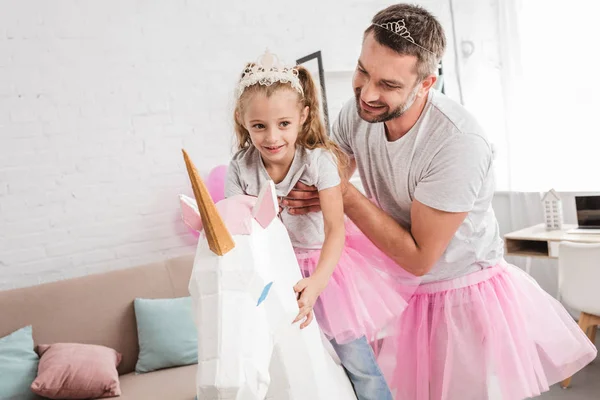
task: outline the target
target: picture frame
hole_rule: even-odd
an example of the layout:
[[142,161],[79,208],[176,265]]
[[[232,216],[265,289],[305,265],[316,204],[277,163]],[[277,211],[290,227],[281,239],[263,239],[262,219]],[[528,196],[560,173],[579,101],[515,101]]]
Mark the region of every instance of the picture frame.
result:
[[444,75],[443,64],[440,60],[440,62],[438,66],[438,75],[437,80],[434,86],[434,87],[442,93],[445,94],[445,89],[444,80],[445,76]]
[[321,105],[323,114],[324,122],[328,135],[330,135],[330,129],[328,108],[323,61],[321,50],[318,51],[311,53],[296,60],[296,64],[304,66],[311,74],[321,95]]

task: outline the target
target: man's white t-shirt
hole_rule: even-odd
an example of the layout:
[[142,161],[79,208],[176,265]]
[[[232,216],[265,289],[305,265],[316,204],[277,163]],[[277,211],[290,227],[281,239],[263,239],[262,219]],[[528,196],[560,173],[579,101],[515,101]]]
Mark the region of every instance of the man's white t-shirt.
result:
[[446,250],[430,272],[423,277],[423,283],[456,278],[497,264],[503,257],[503,244],[492,205],[494,190],[493,157],[491,145],[475,119],[460,105],[437,91],[431,90],[425,108],[414,127],[398,140],[391,142],[387,140],[384,123],[369,123],[360,118],[357,112],[355,99],[351,99],[342,109],[333,127],[332,138],[346,152],[356,160],[357,168],[367,195],[402,226],[410,231],[410,219],[411,205],[414,199],[430,207],[447,212],[468,212],[467,216],[451,240]]

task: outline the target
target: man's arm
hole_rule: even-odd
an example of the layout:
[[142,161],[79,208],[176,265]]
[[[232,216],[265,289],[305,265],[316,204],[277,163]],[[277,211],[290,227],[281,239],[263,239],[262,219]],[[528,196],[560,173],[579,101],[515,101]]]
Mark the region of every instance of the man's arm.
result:
[[[344,210],[346,214],[355,224],[376,246],[401,267],[416,276],[421,276],[429,272],[433,266],[442,255],[456,231],[466,217],[468,213],[464,212],[453,213],[441,211],[427,206],[416,200],[412,202],[411,215],[411,228],[410,232],[397,223],[394,219],[369,200],[352,185],[346,182],[346,189],[344,193]],[[289,212],[295,214],[302,214],[320,210],[318,199],[312,199],[313,193],[310,187],[300,184],[300,190],[294,191],[294,199],[284,200],[291,208]]]
[[490,145],[482,136],[475,134],[456,134],[435,155],[416,187],[410,213],[411,225],[409,232],[350,185],[344,200],[345,212],[372,242],[404,269],[416,275],[423,275],[429,272],[443,254],[459,227],[473,208],[483,184],[492,167],[492,153]]
[[[393,218],[380,209],[349,183],[344,194],[344,204],[345,212],[351,219],[376,246],[406,270],[416,275],[423,275],[430,271],[446,249],[453,236],[472,208],[477,198],[483,182],[492,167],[492,153],[489,144],[478,135],[461,135],[449,142],[435,157],[425,175],[417,185],[411,210],[411,228],[410,232],[397,223]],[[292,201],[289,205],[302,207],[310,192],[305,191],[298,193],[297,201]],[[307,209],[317,207],[313,205],[307,208],[297,208],[296,213],[305,213]]]
[[453,213],[444,212],[427,206],[415,200],[412,204],[411,213],[411,232],[407,231],[390,216],[379,208],[363,195],[354,186],[350,184],[344,196],[344,205],[345,213],[368,238],[383,252],[405,270],[417,276],[427,274],[442,255],[456,231],[467,215],[467,212]]

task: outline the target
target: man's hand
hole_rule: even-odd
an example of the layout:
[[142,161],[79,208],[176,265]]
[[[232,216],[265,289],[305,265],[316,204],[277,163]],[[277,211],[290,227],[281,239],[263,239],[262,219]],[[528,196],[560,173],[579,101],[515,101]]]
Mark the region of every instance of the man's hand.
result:
[[298,182],[286,197],[283,198],[281,203],[283,206],[288,208],[288,212],[293,215],[302,215],[311,212],[316,212],[321,211],[319,196],[317,189],[313,186],[309,186],[302,183]]
[[[309,186],[302,183],[298,182],[290,192],[287,197],[279,198],[280,204],[280,212],[282,211],[282,207],[287,207],[290,214],[297,215],[302,215],[311,212],[317,212],[321,211],[319,195],[317,188],[313,186]],[[350,188],[355,189],[355,187],[347,181],[341,181],[342,196],[345,201]]]
[[[321,211],[321,209],[318,190],[313,186],[309,186],[302,183],[298,182],[286,198],[281,199],[280,206],[282,205],[288,208],[288,213],[295,215],[302,215],[311,212],[316,212]],[[341,177],[342,178],[341,187],[343,199],[345,203],[346,196],[354,186],[350,184],[349,179],[354,173],[356,169],[356,162],[354,158],[352,158],[346,167],[344,172]]]

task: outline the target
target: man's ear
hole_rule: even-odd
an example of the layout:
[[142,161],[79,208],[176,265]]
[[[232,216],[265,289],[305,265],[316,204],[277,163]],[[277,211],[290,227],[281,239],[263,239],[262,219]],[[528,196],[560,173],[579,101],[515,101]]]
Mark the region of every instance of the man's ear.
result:
[[432,74],[427,77],[420,83],[420,87],[418,93],[417,92],[417,97],[426,97],[429,91],[434,85],[437,80],[437,76]]
[[300,125],[302,125],[305,123],[309,113],[309,106],[305,106],[301,112],[301,121]]

